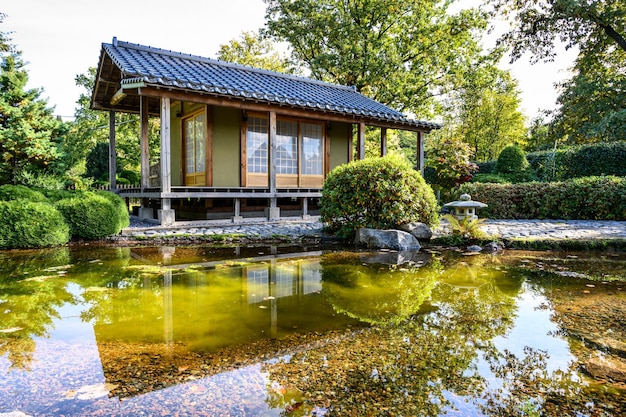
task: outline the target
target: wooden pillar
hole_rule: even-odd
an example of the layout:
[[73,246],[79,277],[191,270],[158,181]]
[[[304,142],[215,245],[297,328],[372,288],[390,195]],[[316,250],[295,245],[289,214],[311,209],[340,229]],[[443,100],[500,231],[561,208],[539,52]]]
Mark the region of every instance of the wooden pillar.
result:
[[418,169],[423,177],[424,174],[424,143],[425,133],[422,131],[418,131],[417,134],[417,157],[416,161],[417,165],[417,171]]
[[141,187],[142,191],[150,186],[150,177],[149,130],[149,122],[148,99],[146,96],[142,96],[140,103],[140,151],[141,157],[140,161],[141,169]]
[[302,215],[303,219],[309,218],[308,211],[308,199],[307,197],[303,197],[302,202]]
[[357,152],[357,160],[361,160],[365,158],[365,123],[361,121],[358,125]]
[[113,193],[117,191],[116,178],[116,138],[115,115],[115,111],[110,109],[109,114],[109,175],[110,189]]
[[381,127],[381,147],[380,151],[381,153],[381,157],[384,157],[387,153],[387,128],[383,127]]
[[161,172],[161,191],[164,193],[171,193],[171,152],[170,129],[170,115],[171,111],[170,104],[170,99],[164,96],[161,100],[161,137],[160,135],[161,142],[161,164],[160,168]]
[[[162,96],[161,101],[161,113],[160,111],[161,120],[161,193],[166,194],[171,192],[171,149],[170,126],[170,116],[171,112],[170,99]],[[171,208],[171,199],[168,197],[161,199],[161,209],[159,213],[159,217],[161,225],[170,225],[175,223],[175,212]]]
[[276,123],[276,112],[272,111],[269,114],[269,142],[268,146],[269,180],[269,189],[270,193],[276,193],[276,134],[277,130]]

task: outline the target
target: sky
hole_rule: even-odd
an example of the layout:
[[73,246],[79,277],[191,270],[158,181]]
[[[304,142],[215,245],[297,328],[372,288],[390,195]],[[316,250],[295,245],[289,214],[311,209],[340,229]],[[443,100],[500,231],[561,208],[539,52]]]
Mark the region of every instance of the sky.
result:
[[[70,121],[74,114],[76,103],[83,89],[75,85],[75,76],[88,72],[88,68],[97,66],[102,43],[110,43],[115,36],[118,40],[207,57],[216,57],[219,47],[240,36],[245,31],[255,31],[264,25],[265,7],[263,0],[188,0],[180,3],[162,0],[109,0],[105,1],[83,0],[0,0],[0,12],[8,15],[0,26],[0,32],[10,32],[11,43],[22,51],[29,77],[28,88],[43,88],[42,98],[46,98],[50,106],[55,108],[54,114]],[[576,55],[560,51],[556,63],[530,65],[526,56],[511,66],[506,62],[501,63],[504,69],[510,69],[520,84],[523,111],[530,121],[542,109],[553,109],[558,94],[553,84],[569,76],[567,71]],[[462,0],[466,4],[478,3],[479,0]]]

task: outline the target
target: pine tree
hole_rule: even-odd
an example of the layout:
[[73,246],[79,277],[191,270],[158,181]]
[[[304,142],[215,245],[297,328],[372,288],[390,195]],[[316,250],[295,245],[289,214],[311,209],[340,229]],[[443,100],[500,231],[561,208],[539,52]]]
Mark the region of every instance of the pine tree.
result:
[[28,75],[20,52],[15,50],[9,43],[6,34],[2,34],[2,55],[0,65],[0,183],[15,183],[19,173],[26,169],[31,171],[42,172],[50,171],[61,155],[57,142],[59,133],[62,129],[62,123],[53,116],[53,109],[47,107],[47,101],[40,98],[41,89],[26,89]]

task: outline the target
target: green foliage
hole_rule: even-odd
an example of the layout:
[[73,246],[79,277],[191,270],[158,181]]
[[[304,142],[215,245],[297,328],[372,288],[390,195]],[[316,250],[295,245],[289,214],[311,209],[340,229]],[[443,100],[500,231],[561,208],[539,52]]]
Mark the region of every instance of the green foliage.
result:
[[267,34],[279,42],[287,41],[291,49],[293,62],[302,63],[314,78],[344,85],[355,86],[356,90],[393,108],[409,111],[422,117],[430,117],[438,108],[439,104],[435,97],[450,91],[461,77],[467,62],[478,57],[481,51],[479,33],[487,27],[488,15],[478,8],[461,10],[455,13],[449,10],[450,2],[435,2],[396,0],[353,1],[333,0],[267,0],[266,16]]
[[520,109],[521,100],[517,82],[507,71],[499,69],[493,61],[497,62],[500,55],[495,54],[489,59],[480,60],[469,68],[462,79],[460,87],[450,94],[446,104],[447,111],[445,117],[444,124],[445,128],[435,133],[445,138],[459,138],[470,145],[475,160],[482,161],[493,159],[507,146],[513,143],[520,143],[524,142],[526,135],[525,119]]
[[370,158],[339,166],[329,173],[323,186],[320,212],[322,221],[328,224],[328,230],[342,237],[353,237],[357,229],[364,227],[382,229],[394,228],[409,222],[417,221],[436,226],[438,220],[436,199],[432,190],[425,182],[419,173],[411,168],[407,161],[398,156],[388,156],[383,158]]
[[36,248],[60,245],[67,243],[69,239],[69,228],[63,217],[55,207],[48,203],[23,200],[14,200],[12,201],[0,201],[0,236],[0,248],[4,249],[25,248]]
[[591,144],[564,148],[554,151],[540,151],[527,154],[527,159],[539,178],[545,181],[564,180],[581,177],[592,176],[612,175],[626,177],[626,140],[617,142]]
[[33,202],[48,202],[47,197],[42,193],[38,191],[34,190],[22,185],[14,185],[6,184],[1,186],[0,187],[0,201],[4,201],[27,200]]
[[233,39],[227,44],[220,45],[217,58],[224,61],[231,62],[262,69],[283,73],[294,73],[295,71],[288,58],[281,53],[274,49],[274,43],[255,32],[243,32],[239,39]]
[[17,183],[28,187],[53,190],[61,190],[65,188],[65,180],[61,176],[42,172],[35,172],[28,170],[23,170],[18,175],[16,179]]
[[141,180],[140,174],[133,170],[125,169],[120,172],[119,176],[119,180],[124,179],[128,181],[128,184],[135,185],[139,185]]
[[518,145],[513,145],[505,148],[499,155],[496,166],[496,173],[513,182],[523,182],[531,180],[534,176],[531,169],[529,169],[529,163],[523,150]]
[[433,168],[435,172],[436,180],[435,184],[446,190],[448,190],[465,182],[471,180],[473,174],[479,167],[470,160],[472,153],[469,145],[459,140],[449,139],[445,140],[430,142],[427,151],[427,156],[426,165]]
[[534,60],[554,60],[554,48],[556,39],[566,43],[566,47],[578,46],[581,51],[616,48],[626,51],[626,43],[623,30],[626,25],[626,6],[624,2],[599,0],[578,1],[566,0],[489,0],[497,13],[513,19],[511,30],[503,35],[501,42],[511,48],[511,55],[513,60],[519,59],[524,52],[531,52]]
[[469,183],[464,184],[456,191],[460,194],[465,193],[471,194],[473,200],[488,204],[487,208],[481,209],[481,216],[498,219],[577,219],[600,220],[626,220],[626,178],[610,176],[604,177],[585,177],[561,182],[545,183],[535,182],[515,184],[491,184]]
[[481,229],[481,225],[484,223],[485,219],[475,219],[465,218],[461,220],[451,214],[447,214],[442,217],[448,224],[448,226],[453,236],[457,236],[462,238],[471,240],[474,239],[484,239],[488,235]]
[[62,123],[53,116],[52,109],[47,107],[47,101],[40,99],[41,89],[26,89],[28,77],[20,52],[12,52],[2,53],[0,67],[0,183],[16,183],[16,177],[22,170],[27,169],[35,171],[50,171],[62,155],[59,145],[59,135],[62,130]]
[[86,170],[85,175],[99,181],[104,178],[108,178],[109,168],[109,144],[105,142],[98,142],[86,156]]
[[96,194],[104,197],[111,202],[114,206],[116,210],[117,226],[120,230],[129,226],[130,222],[128,209],[124,200],[119,196],[111,192],[103,191],[97,191]]
[[510,183],[511,181],[504,177],[500,175],[496,174],[482,174],[478,173],[473,176],[472,181],[472,182],[483,183],[498,183],[502,184],[506,183]]
[[478,167],[478,173],[481,174],[489,174],[496,173],[496,171],[497,159],[493,159],[488,161],[476,162],[476,163]]
[[56,207],[63,215],[70,228],[70,233],[73,238],[81,238],[90,240],[99,239],[119,233],[121,229],[118,211],[113,203],[105,197],[92,192],[86,192],[82,193],[77,193],[74,197],[67,199],[63,199],[56,203]]

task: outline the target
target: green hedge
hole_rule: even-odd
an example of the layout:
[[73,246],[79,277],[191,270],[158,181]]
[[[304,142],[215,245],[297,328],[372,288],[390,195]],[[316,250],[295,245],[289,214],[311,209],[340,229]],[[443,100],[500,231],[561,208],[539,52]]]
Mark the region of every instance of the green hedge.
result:
[[67,243],[70,237],[69,228],[60,212],[51,204],[43,202],[34,202],[22,200],[15,200],[11,201],[0,201],[0,238],[0,248],[4,249],[25,248],[36,248],[60,245]]
[[0,186],[0,201],[28,200],[32,202],[48,202],[47,197],[42,193],[22,185],[14,185],[7,184]]
[[111,202],[114,206],[116,210],[117,222],[118,231],[127,227],[130,225],[130,221],[128,209],[124,200],[116,194],[110,192],[104,191],[97,191],[96,194],[104,197]]
[[626,177],[626,140],[617,142],[603,143],[585,145],[560,149],[556,151],[544,151],[528,153],[527,159],[539,178],[546,181],[557,181],[590,176],[619,176]]
[[626,220],[626,178],[611,176],[587,177],[562,182],[546,183],[538,182],[509,184],[465,183],[457,191],[457,196],[464,192],[470,194],[473,200],[488,204],[488,207],[480,210],[479,216],[497,219],[580,219],[603,220]]
[[392,228],[408,222],[421,222],[431,225],[436,225],[438,220],[436,199],[432,189],[417,172],[402,158],[395,156],[388,156],[381,158],[369,158],[339,166],[329,173],[323,186],[320,212],[322,221],[327,223],[329,231],[345,238],[353,237],[357,229],[364,227],[381,229]]
[[99,239],[119,233],[121,229],[120,224],[119,213],[114,204],[107,198],[92,192],[82,192],[71,198],[61,200],[55,204],[58,209],[63,215],[70,228],[70,233],[73,238],[81,238],[90,240]]

